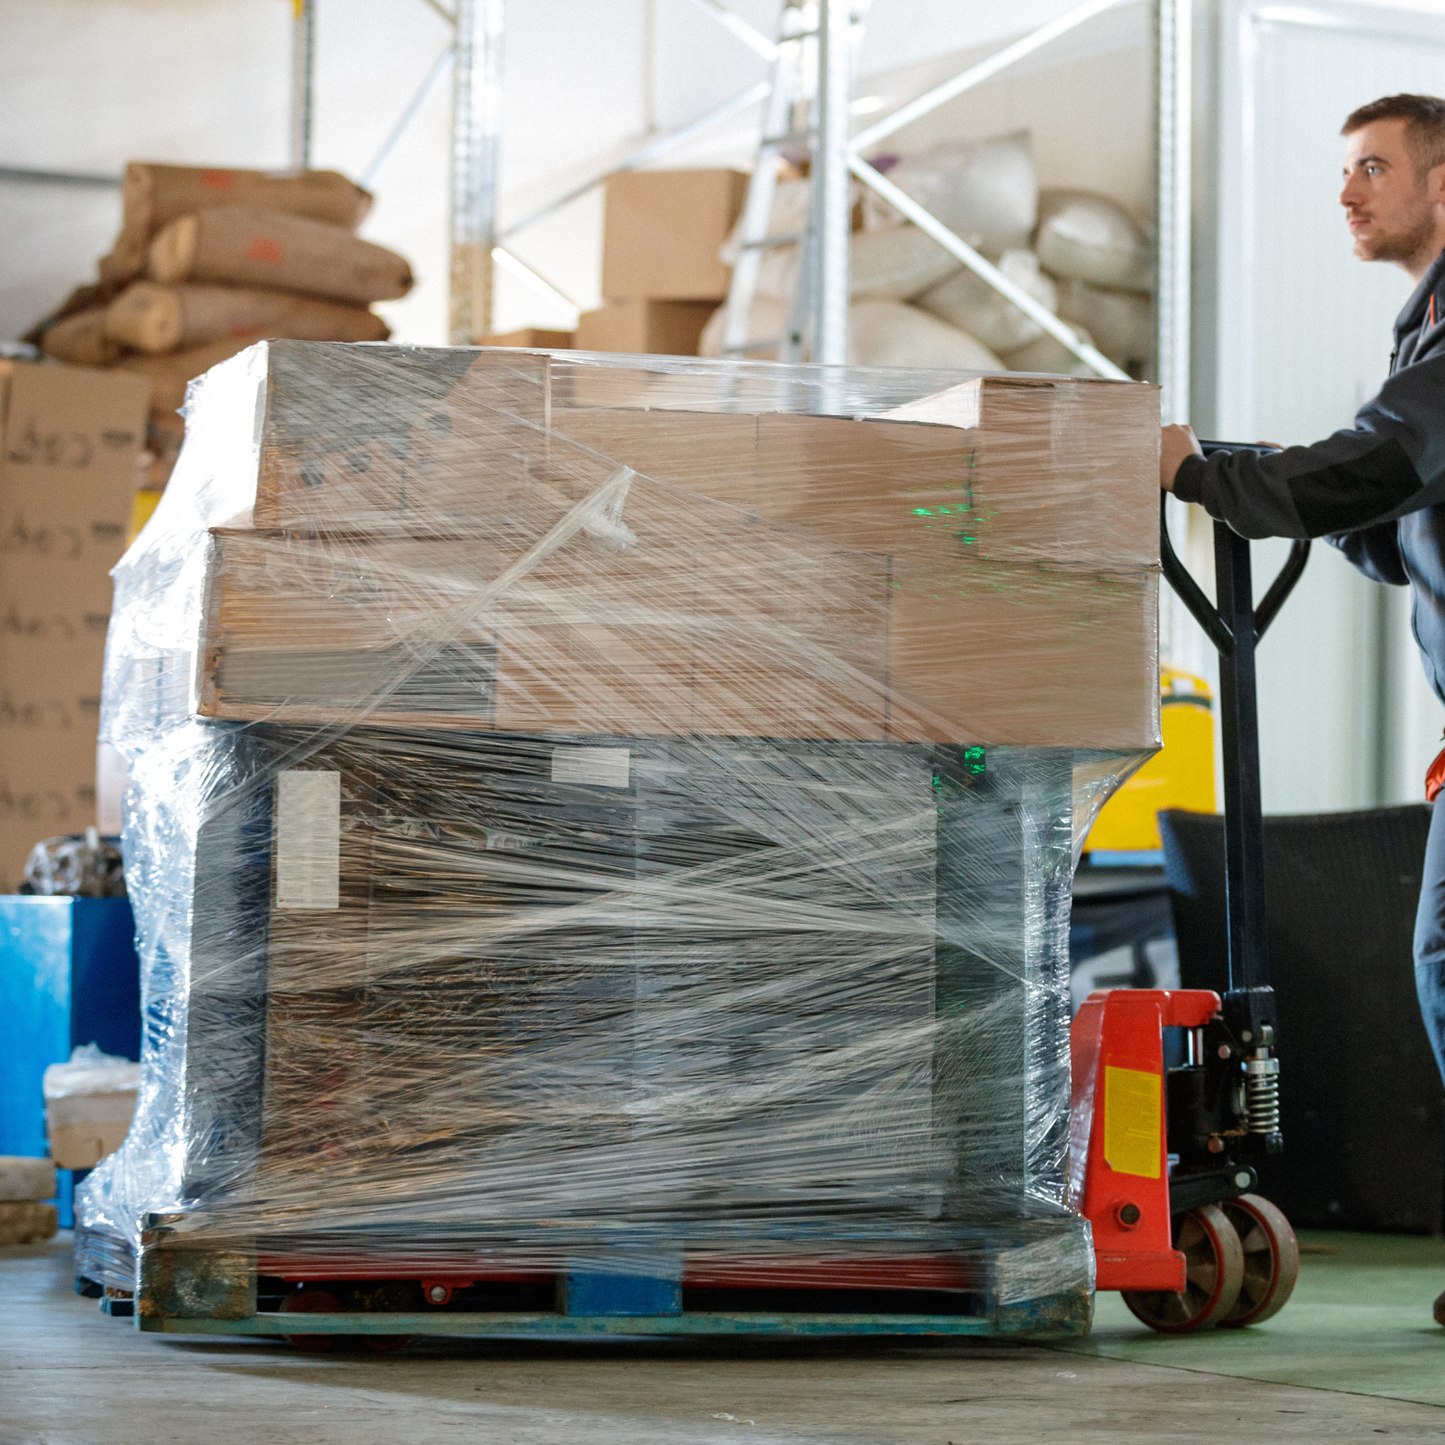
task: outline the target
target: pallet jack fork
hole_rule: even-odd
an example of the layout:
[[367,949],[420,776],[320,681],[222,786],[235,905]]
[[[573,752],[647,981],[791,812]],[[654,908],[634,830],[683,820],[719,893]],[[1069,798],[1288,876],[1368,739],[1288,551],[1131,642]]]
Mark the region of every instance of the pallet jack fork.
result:
[[[1161,496],[1161,553],[1164,575],[1219,652],[1224,774],[1228,987],[1222,996],[1209,990],[1113,990],[1092,993],[1071,1027],[1073,1146],[1082,1167],[1074,1182],[1075,1205],[1093,1225],[1097,1289],[1122,1291],[1127,1306],[1149,1327],[1171,1334],[1261,1322],[1284,1307],[1298,1271],[1298,1247],[1288,1222],[1275,1206],[1254,1194],[1257,1160],[1281,1149],[1274,993],[1268,982],[1255,648],[1305,570],[1310,544],[1299,540],[1258,608],[1254,608],[1249,542],[1221,523],[1214,524],[1217,608],[1209,602],[1172,549],[1165,520],[1168,495]],[[1163,1063],[1163,1028],[1183,1028],[1187,1062],[1166,1072]],[[1203,442],[1204,453],[1244,449],[1234,444]]]

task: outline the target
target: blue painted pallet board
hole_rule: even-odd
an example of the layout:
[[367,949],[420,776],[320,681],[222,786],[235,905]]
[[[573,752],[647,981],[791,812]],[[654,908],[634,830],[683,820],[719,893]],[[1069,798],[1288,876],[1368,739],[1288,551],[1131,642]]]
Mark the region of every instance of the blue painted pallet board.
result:
[[464,1313],[406,1314],[374,1313],[313,1314],[268,1312],[237,1320],[136,1317],[141,1331],[172,1334],[279,1336],[306,1334],[463,1336],[492,1338],[723,1335],[824,1336],[830,1335],[955,1336],[987,1336],[1001,1333],[993,1319],[972,1316],[800,1314],[732,1314],[699,1312],[651,1316],[575,1316],[558,1314]]

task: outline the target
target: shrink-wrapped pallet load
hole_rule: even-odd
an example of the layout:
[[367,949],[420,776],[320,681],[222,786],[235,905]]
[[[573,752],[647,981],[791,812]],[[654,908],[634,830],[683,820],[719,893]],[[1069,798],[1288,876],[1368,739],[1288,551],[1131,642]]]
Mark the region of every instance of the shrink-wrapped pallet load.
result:
[[1141,385],[947,373],[271,341],[216,368],[194,390],[181,462],[152,524],[119,569],[105,704],[106,734],[132,764],[126,843],[151,1018],[136,1123],[81,1190],[78,1273],[136,1293],[144,1328],[283,1332],[288,1311],[422,1309],[425,1280],[471,1330],[549,1331],[558,1319],[620,1314],[620,1280],[680,1328],[743,1330],[778,1289],[892,1291],[890,1308],[946,1316],[944,1328],[1075,1333],[1088,1322],[1090,1238],[1067,1195],[1068,884],[1077,840],[1116,781],[1157,745],[1157,391]]

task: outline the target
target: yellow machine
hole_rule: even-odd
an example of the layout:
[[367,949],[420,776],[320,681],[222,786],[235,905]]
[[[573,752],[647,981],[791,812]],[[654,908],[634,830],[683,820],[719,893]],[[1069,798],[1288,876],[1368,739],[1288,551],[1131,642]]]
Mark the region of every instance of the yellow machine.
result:
[[1161,667],[1161,710],[1163,747],[1121,786],[1102,810],[1086,840],[1085,851],[1157,851],[1162,847],[1157,818],[1159,810],[1173,808],[1205,812],[1216,811],[1212,703],[1212,694],[1203,678]]

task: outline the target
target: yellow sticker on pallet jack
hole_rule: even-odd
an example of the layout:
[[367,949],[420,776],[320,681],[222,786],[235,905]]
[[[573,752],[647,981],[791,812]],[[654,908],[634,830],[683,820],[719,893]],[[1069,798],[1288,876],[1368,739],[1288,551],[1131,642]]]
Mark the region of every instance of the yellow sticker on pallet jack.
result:
[[1116,1172],[1156,1179],[1160,1177],[1162,1088],[1160,1075],[1150,1072],[1107,1066],[1105,1072],[1104,1154],[1107,1164]]

